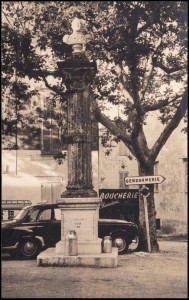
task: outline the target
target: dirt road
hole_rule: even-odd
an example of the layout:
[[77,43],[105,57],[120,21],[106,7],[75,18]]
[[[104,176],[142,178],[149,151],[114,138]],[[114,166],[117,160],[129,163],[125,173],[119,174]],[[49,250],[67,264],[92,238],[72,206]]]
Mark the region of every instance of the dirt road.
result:
[[152,254],[152,253],[134,252],[119,257],[117,268],[105,269],[90,268],[54,267],[37,267],[36,261],[22,261],[6,259],[2,259],[2,298],[187,298],[187,242],[159,241],[161,252]]

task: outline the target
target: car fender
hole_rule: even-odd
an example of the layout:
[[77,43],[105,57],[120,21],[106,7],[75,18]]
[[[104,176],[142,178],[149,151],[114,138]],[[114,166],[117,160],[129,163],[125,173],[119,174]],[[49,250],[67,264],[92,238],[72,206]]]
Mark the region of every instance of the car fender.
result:
[[32,230],[28,229],[22,231],[22,235],[20,236],[22,239],[27,238],[34,238],[38,239],[41,243],[43,246],[44,244],[44,240],[42,236],[36,236]]
[[39,240],[43,248],[44,245],[45,247],[44,238],[41,236],[35,236],[35,238]]
[[23,241],[21,240],[28,239],[37,239],[39,242],[42,248],[43,247],[45,246],[44,240],[42,236],[36,236],[33,234],[28,234],[26,231],[26,233],[21,236],[20,236],[18,244],[19,243]]

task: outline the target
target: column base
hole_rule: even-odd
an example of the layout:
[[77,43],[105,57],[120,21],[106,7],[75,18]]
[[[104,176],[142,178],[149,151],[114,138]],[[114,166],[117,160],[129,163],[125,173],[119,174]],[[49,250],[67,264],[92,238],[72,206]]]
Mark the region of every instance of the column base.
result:
[[77,189],[67,188],[67,190],[61,194],[61,198],[90,198],[97,197],[97,192],[92,189],[93,188],[89,189]]

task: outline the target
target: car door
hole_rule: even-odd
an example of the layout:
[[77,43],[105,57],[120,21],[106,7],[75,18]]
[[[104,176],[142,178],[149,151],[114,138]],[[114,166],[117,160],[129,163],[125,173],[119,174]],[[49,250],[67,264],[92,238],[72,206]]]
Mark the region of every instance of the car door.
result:
[[42,236],[45,244],[45,246],[55,246],[56,243],[60,240],[61,236],[61,221],[56,218],[55,217],[55,209],[53,208],[43,208],[38,215],[36,222],[37,222],[35,230],[35,235]]
[[2,223],[1,238],[1,243],[2,247],[5,247],[14,246],[18,240],[18,238],[13,226],[11,225],[13,224],[5,223],[3,225]]

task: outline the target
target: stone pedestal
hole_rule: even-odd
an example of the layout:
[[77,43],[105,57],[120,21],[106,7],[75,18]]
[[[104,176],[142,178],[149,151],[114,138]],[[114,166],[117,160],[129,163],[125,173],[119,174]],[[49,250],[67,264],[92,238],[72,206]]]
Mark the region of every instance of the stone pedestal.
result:
[[65,254],[65,240],[66,234],[68,230],[75,230],[78,240],[78,254],[101,254],[101,239],[98,238],[98,230],[99,208],[99,204],[102,200],[99,198],[62,198],[58,200],[59,206],[61,209],[61,240],[56,246],[56,253]]
[[37,265],[46,267],[50,266],[57,267],[86,267],[107,268],[113,268],[117,267],[118,261],[118,249],[116,248],[112,248],[112,253],[90,254],[81,255],[73,256],[66,256],[62,254],[58,254],[56,253],[54,248],[50,248],[38,255],[37,260]]
[[[62,198],[58,200],[59,206],[61,209],[61,240],[57,243],[55,248],[50,248],[43,252],[38,255],[37,260],[37,266],[51,266],[74,267],[95,267],[112,268],[117,267],[118,259],[118,248],[112,248],[112,253],[102,253],[101,239],[98,236],[99,205],[102,200],[99,198]],[[78,255],[72,256],[65,255],[65,238],[68,230],[72,230],[76,231],[77,236],[78,240]]]

